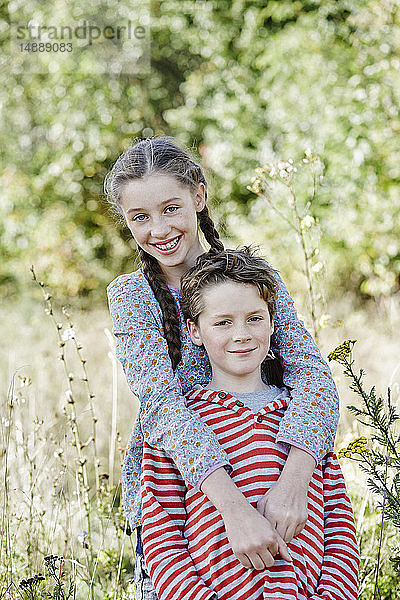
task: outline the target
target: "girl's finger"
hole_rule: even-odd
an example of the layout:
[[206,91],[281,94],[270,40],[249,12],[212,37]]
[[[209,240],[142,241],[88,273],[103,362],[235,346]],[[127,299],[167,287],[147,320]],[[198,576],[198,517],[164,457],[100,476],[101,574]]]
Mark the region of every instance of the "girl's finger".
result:
[[297,526],[294,533],[294,537],[300,534],[303,530],[305,526],[306,522],[303,522],[298,525]]
[[284,539],[280,539],[278,540],[279,552],[281,558],[289,562],[293,562],[293,560],[289,552],[289,550],[286,544],[283,540]]
[[282,537],[285,542],[285,543],[289,543],[293,538],[296,534],[297,529],[296,528],[295,524],[290,524],[287,528],[284,536],[282,536]]
[[261,559],[263,564],[262,569],[269,568],[273,566],[275,561],[274,556],[274,554],[278,552],[276,551],[271,552],[268,548],[266,548],[260,553],[260,557]]
[[[248,555],[248,557],[251,561],[253,568],[259,571],[265,569],[266,567],[265,560],[263,556],[255,553],[256,554]],[[271,553],[268,553],[269,555],[272,559],[272,563],[273,565],[274,561],[270,554]]]
[[246,554],[241,554],[239,553],[235,555],[236,557],[239,561],[244,567],[250,569],[254,567]]
[[280,537],[281,537],[284,541],[287,528],[287,523],[284,521],[283,521],[276,522],[275,527],[275,528]]

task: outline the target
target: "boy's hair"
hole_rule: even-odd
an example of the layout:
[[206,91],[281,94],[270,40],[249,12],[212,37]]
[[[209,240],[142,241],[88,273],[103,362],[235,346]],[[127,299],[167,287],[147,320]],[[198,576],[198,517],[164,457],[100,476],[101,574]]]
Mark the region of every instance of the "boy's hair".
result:
[[[199,184],[203,183],[205,187],[207,200],[207,183],[202,169],[188,149],[169,136],[159,136],[151,138],[140,140],[126,150],[117,160],[105,179],[104,188],[108,201],[115,212],[122,215],[121,202],[121,193],[125,185],[131,181],[140,179],[153,174],[160,174],[172,176],[183,185],[188,187],[192,192],[197,191]],[[164,332],[173,369],[175,370],[181,359],[181,347],[179,318],[174,298],[168,286],[162,270],[157,260],[139,247],[138,250],[144,273],[155,296],[160,305],[162,311]],[[221,251],[224,247],[206,206],[197,215],[198,225],[212,249]]]
[[[276,297],[278,286],[275,275],[276,271],[266,263],[265,259],[254,255],[254,251],[250,247],[246,246],[238,250],[227,249],[219,252],[211,251],[198,257],[196,264],[183,275],[181,279],[182,308],[185,318],[197,323],[199,316],[204,309],[204,291],[208,288],[221,283],[232,281],[255,286],[266,303],[271,319],[276,312]],[[268,356],[262,364],[262,369],[267,377],[269,383],[279,386],[283,386],[282,373],[282,367],[277,359],[271,360]]]

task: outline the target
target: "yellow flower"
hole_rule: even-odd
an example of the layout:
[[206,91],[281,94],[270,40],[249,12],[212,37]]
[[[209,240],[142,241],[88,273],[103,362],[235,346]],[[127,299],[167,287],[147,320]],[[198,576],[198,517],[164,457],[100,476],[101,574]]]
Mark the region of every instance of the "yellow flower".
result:
[[350,442],[346,448],[339,449],[338,456],[340,458],[346,457],[347,458],[351,458],[353,454],[363,455],[368,453],[372,451],[366,447],[367,441],[366,437],[362,436],[362,437],[357,438]]
[[340,362],[345,360],[351,353],[354,346],[357,340],[346,340],[333,350],[328,356],[328,361],[335,360]]

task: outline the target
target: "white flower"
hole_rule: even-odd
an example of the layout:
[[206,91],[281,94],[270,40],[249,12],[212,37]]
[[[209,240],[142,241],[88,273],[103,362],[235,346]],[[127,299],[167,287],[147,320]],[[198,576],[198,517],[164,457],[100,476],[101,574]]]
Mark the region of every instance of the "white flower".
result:
[[61,335],[61,340],[64,342],[68,340],[76,338],[75,337],[75,332],[73,329],[69,328],[69,329],[64,330]]
[[88,535],[88,532],[86,531],[81,531],[77,536],[78,541],[83,544],[85,541]]
[[314,273],[318,273],[323,269],[323,265],[321,261],[318,262],[312,266],[312,270]]
[[327,326],[331,320],[331,318],[332,318],[330,314],[322,314],[319,320],[319,324],[321,328],[323,328]]
[[315,219],[311,215],[307,215],[302,219],[301,224],[301,226],[304,228],[309,228],[315,223]]

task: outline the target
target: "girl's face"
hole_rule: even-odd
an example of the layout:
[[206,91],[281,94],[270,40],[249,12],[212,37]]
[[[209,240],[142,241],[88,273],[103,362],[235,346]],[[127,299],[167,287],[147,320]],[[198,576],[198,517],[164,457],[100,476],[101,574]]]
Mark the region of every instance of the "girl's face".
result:
[[260,366],[267,354],[270,346],[270,338],[274,329],[267,304],[260,295],[257,286],[230,281],[210,286],[203,291],[204,310],[199,315],[197,324],[188,320],[188,326],[191,339],[197,345],[204,345],[209,357],[213,373],[213,379],[222,384],[225,377],[229,379],[251,375],[261,376]]
[[205,190],[204,185],[200,183],[197,194],[193,194],[189,187],[180,183],[175,177],[164,174],[153,174],[143,178],[133,180],[125,184],[121,193],[121,206],[128,226],[138,245],[150,255],[156,258],[167,277],[174,269],[181,268],[183,272],[193,265],[196,259],[204,250],[200,244],[197,227],[197,213],[205,207]]

